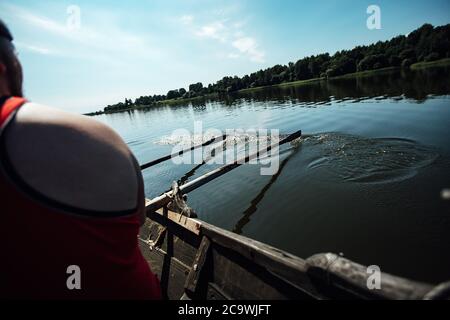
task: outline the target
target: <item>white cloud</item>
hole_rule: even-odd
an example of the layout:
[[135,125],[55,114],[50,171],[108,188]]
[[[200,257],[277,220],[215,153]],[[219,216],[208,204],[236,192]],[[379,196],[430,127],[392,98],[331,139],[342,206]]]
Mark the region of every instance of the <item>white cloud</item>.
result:
[[188,25],[192,24],[194,20],[194,17],[191,15],[183,15],[180,19],[180,20],[183,24]]
[[242,29],[247,23],[247,21],[239,21],[234,23],[233,22],[233,27],[236,29]]
[[254,49],[256,45],[254,39],[247,37],[243,38],[240,38],[236,40],[232,43],[233,47],[237,48],[239,51],[244,52],[248,52]]
[[228,19],[224,19],[202,25],[196,25],[193,23],[194,17],[189,15],[185,15],[180,19],[183,24],[189,26],[188,30],[197,37],[204,39],[210,39],[219,41],[224,44],[238,50],[238,52],[232,52],[228,54],[224,54],[218,55],[225,58],[236,59],[246,57],[253,62],[261,63],[265,62],[265,55],[264,51],[260,50],[257,41],[252,37],[246,36],[244,31],[241,29],[248,23],[244,21],[233,22]]
[[67,36],[67,31],[66,26],[58,23],[46,17],[36,15],[18,6],[10,4],[4,4],[5,7],[8,13],[18,19],[23,21],[32,26],[39,29],[60,35]]
[[145,37],[125,32],[111,21],[106,26],[93,28],[81,23],[81,28],[72,30],[64,23],[58,22],[47,17],[33,13],[25,8],[10,4],[2,4],[2,9],[11,16],[32,28],[38,32],[44,32],[50,35],[54,35],[67,42],[57,42],[58,46],[55,50],[48,49],[44,42],[36,45],[31,45],[27,43],[21,43],[23,49],[42,54],[49,54],[56,53],[69,57],[75,57],[105,62],[118,63],[122,63],[125,57],[145,59],[148,58],[153,58],[160,55],[159,50],[155,47],[150,46]]
[[15,44],[16,45],[18,49],[22,49],[28,51],[44,55],[56,55],[59,53],[56,51],[45,47],[28,44],[16,41]]
[[214,23],[206,25],[203,26],[198,29],[195,33],[197,36],[205,38],[209,38],[218,40],[224,43],[227,39],[227,29],[223,23],[221,22],[214,22]]
[[265,53],[262,51],[260,51],[256,42],[254,38],[248,37],[237,38],[234,42],[233,40],[232,46],[237,49],[242,53],[246,54],[252,61],[261,63],[265,61]]
[[241,9],[241,4],[237,3],[233,3],[235,4],[228,4],[228,5],[224,7],[218,8],[212,11],[212,14],[223,17],[232,16],[238,13]]
[[236,59],[240,58],[240,55],[235,53],[229,53],[227,56],[227,58],[232,59]]

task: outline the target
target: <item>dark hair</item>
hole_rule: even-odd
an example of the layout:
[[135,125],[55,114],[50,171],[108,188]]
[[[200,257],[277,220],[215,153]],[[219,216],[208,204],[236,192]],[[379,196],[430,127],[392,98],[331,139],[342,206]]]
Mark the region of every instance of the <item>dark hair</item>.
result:
[[13,40],[13,38],[9,30],[4,22],[0,19],[0,37],[3,38],[7,39],[10,42],[14,41]]
[[11,54],[13,53],[14,49],[12,42],[13,38],[9,30],[4,22],[0,19],[0,61],[6,64],[7,63],[11,61]]
[[5,24],[0,19],[0,62],[6,66],[6,76],[10,87],[11,95],[16,96],[23,96],[22,87],[22,76],[23,78],[22,69],[20,63],[17,58],[14,46],[12,42],[13,38],[9,30]]

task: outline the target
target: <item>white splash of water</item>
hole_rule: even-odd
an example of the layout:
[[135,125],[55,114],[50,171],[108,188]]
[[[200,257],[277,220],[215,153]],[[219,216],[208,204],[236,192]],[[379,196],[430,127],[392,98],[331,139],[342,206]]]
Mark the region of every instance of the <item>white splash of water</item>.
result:
[[[214,138],[216,136],[206,134],[202,135],[198,134],[196,135],[173,135],[163,136],[154,142],[155,144],[162,145],[179,145],[188,147],[201,144]],[[249,143],[264,142],[270,144],[279,142],[282,137],[272,137],[269,135],[265,136],[265,135],[260,136],[258,135],[248,133],[236,134],[228,135],[226,140],[227,144],[236,146],[245,145]]]

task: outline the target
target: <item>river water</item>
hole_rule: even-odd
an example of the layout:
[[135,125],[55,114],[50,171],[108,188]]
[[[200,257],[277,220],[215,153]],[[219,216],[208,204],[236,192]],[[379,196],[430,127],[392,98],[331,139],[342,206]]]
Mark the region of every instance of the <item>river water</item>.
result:
[[[195,121],[201,121],[204,129],[278,129],[282,135],[302,129],[308,135],[297,144],[281,147],[280,170],[273,176],[262,176],[258,165],[244,165],[211,182],[188,195],[188,202],[203,220],[218,226],[264,242],[305,258],[315,253],[328,252],[341,253],[348,258],[365,265],[378,265],[383,271],[421,281],[436,282],[450,280],[450,201],[443,198],[444,189],[450,189],[450,68],[434,68],[415,72],[387,71],[376,75],[318,82],[305,85],[270,88],[239,94],[224,100],[210,100],[176,106],[160,106],[143,110],[96,116],[100,120],[114,128],[123,138],[135,154],[141,164],[171,152],[179,136],[173,134],[174,130],[183,128],[193,132]],[[168,189],[174,180],[188,181],[218,167],[218,164],[204,165],[190,171],[197,165],[177,165],[169,161],[144,171],[147,198],[153,197]]]

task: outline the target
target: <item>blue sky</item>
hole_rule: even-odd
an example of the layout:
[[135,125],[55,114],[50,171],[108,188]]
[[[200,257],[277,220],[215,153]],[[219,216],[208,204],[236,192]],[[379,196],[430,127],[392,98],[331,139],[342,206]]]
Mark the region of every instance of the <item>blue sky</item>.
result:
[[[0,16],[10,27],[24,68],[26,96],[33,101],[80,113],[102,109],[105,105],[144,95],[166,93],[169,89],[185,87],[194,82],[212,83],[226,75],[243,75],[278,63],[285,64],[308,55],[335,51],[390,38],[399,34],[406,34],[427,22],[437,25],[450,23],[450,0],[409,1],[367,0],[238,0],[166,0],[90,1],[86,0],[56,1],[14,1],[2,0],[0,4]],[[381,30],[370,30],[366,27],[367,7],[373,3],[381,8]],[[73,16],[67,10],[73,4],[80,9],[80,28],[69,28],[67,23]]]

